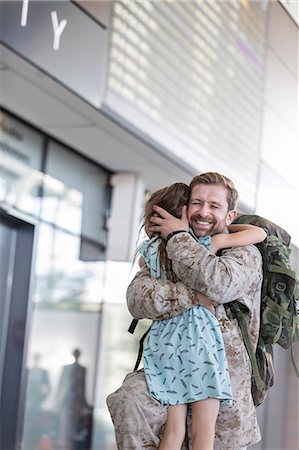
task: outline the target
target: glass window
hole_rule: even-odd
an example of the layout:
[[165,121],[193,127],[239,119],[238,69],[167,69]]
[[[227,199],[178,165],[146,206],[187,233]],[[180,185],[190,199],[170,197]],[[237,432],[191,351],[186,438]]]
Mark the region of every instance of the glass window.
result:
[[97,367],[99,355],[99,336],[101,325],[101,306],[106,290],[107,268],[105,259],[106,241],[106,221],[110,199],[110,190],[108,183],[110,173],[4,112],[0,118],[1,131],[0,144],[1,167],[0,172],[1,180],[0,201],[37,218],[35,269],[32,299],[34,303],[30,332],[27,365],[27,383],[22,447],[26,450],[46,448],[51,449],[91,448],[91,443]]
[[50,142],[48,152],[46,166],[46,174],[44,184],[42,212],[42,218],[49,222],[74,233],[83,235],[98,242],[105,243],[106,236],[105,223],[106,218],[105,214],[107,206],[107,187],[109,174],[98,166],[88,161],[82,157],[71,152],[61,145],[55,142]]
[[[41,306],[49,308],[59,308],[92,310],[99,309],[99,305],[102,300],[105,271],[105,262],[96,259],[103,259],[103,252],[97,244],[93,242],[87,242],[79,236],[75,236],[49,225],[42,224],[39,228],[37,248],[36,269],[36,288],[34,296],[34,301]],[[83,252],[84,258],[81,257]]]
[[31,328],[31,340],[28,358],[26,407],[23,434],[23,444],[25,450],[42,449],[90,449],[93,403],[96,375],[98,336],[100,313],[84,313],[76,311],[68,311],[46,310],[36,309],[34,315]]
[[40,207],[40,190],[42,178],[41,167],[43,144],[44,139],[42,135],[6,113],[0,112],[0,201],[32,215],[38,216]]
[[100,375],[98,379],[97,386],[94,409],[94,418],[92,450],[116,450],[114,431],[111,419],[106,404],[106,399],[107,395],[115,391],[122,383],[126,374],[132,371],[137,357],[139,341],[140,338],[148,328],[151,322],[147,320],[141,320],[133,336],[127,331],[132,319],[125,304],[105,303],[103,305],[100,356],[98,363],[98,372]]

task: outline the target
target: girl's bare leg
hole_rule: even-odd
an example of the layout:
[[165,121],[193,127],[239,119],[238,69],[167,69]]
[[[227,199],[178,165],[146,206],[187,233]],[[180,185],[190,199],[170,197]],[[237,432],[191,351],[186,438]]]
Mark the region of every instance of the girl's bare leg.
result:
[[159,450],[181,450],[182,445],[185,437],[186,429],[186,423],[187,405],[181,404],[179,405],[172,405],[168,407],[167,419],[162,439],[159,446]]
[[191,426],[192,436],[192,450],[213,450],[214,441],[215,435],[215,428],[216,420],[218,415],[220,402],[218,399],[214,399],[210,399],[202,400],[192,403],[192,422]]

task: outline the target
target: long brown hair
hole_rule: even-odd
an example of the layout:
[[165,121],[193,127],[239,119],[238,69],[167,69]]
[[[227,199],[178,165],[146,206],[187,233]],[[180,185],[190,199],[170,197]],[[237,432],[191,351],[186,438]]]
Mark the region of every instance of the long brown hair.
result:
[[[157,213],[153,210],[153,206],[156,205],[161,207],[177,218],[181,217],[183,206],[188,204],[190,193],[190,187],[184,183],[179,182],[158,190],[151,194],[146,201],[144,209],[144,213],[141,227],[144,226],[146,231],[150,225],[150,220],[153,215]],[[172,270],[171,260],[167,257],[166,248],[166,242],[162,238],[158,248],[160,261],[161,269],[165,271],[168,279],[174,282],[174,274]]]

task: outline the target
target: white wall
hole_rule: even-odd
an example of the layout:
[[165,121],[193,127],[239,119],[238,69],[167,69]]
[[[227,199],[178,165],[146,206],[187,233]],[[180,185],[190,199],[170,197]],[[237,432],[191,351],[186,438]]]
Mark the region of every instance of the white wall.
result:
[[[299,155],[298,132],[298,28],[281,4],[275,1],[270,2],[267,59],[267,67],[265,85],[265,98],[261,144],[261,157],[260,180],[257,203],[257,213],[268,218],[282,226],[291,234],[293,243],[298,247],[299,243],[298,180]],[[275,383],[269,393],[267,400],[257,409],[262,435],[262,441],[253,447],[254,450],[289,450],[298,448],[299,437],[298,382],[292,365],[290,352],[275,345]],[[293,267],[298,268],[298,249],[294,248],[292,256]],[[297,343],[296,348],[296,359],[299,359],[299,347]]]
[[257,202],[257,213],[268,218],[286,229],[292,237],[292,243],[299,247],[298,172],[299,162],[298,121],[298,27],[278,1],[270,1],[267,59],[267,66],[265,84],[265,97],[261,143],[261,158],[260,177]]

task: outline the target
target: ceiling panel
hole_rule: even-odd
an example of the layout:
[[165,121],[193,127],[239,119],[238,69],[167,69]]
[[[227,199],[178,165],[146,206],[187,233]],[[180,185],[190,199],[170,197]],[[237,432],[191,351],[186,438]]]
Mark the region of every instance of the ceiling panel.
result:
[[179,167],[175,162],[160,154],[158,150],[142,141],[126,129],[108,118],[95,108],[54,80],[6,48],[0,47],[1,104],[4,108],[37,127],[112,171],[124,171],[137,172],[144,178],[146,187],[152,190],[179,180],[189,182],[193,174],[188,170]]

